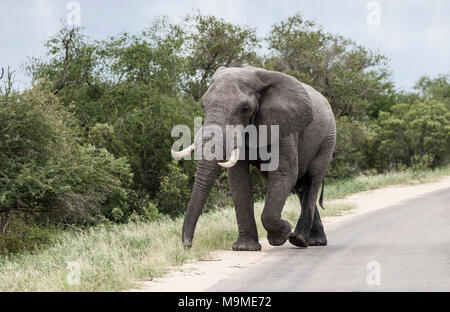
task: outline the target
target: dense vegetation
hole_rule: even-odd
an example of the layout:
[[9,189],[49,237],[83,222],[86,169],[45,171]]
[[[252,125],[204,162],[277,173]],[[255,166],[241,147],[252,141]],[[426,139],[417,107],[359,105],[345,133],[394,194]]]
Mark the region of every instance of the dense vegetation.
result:
[[[193,125],[194,116],[202,116],[200,100],[212,75],[219,66],[240,66],[248,64],[287,73],[314,87],[328,98],[337,119],[338,137],[335,155],[327,176],[332,179],[344,178],[366,171],[382,172],[410,168],[414,170],[439,167],[448,163],[450,148],[450,82],[447,76],[419,78],[414,92],[399,92],[391,82],[387,58],[348,39],[329,33],[313,22],[305,20],[298,14],[274,26],[266,38],[257,38],[255,29],[228,23],[214,16],[189,15],[180,23],[171,23],[165,18],[158,19],[140,34],[122,33],[104,40],[92,41],[83,34],[83,30],[64,28],[46,43],[47,53],[44,57],[31,59],[24,67],[34,83],[28,90],[16,91],[13,85],[13,75],[9,70],[1,71],[0,104],[0,252],[12,252],[33,248],[52,239],[51,227],[86,226],[103,222],[125,222],[130,219],[154,220],[163,214],[175,216],[183,212],[189,197],[195,173],[195,161],[175,163],[169,154],[173,141],[170,135],[173,126],[179,124]],[[227,204],[230,200],[224,171],[220,176],[208,202],[208,209]],[[263,196],[263,182],[257,172],[253,172],[257,198]]]

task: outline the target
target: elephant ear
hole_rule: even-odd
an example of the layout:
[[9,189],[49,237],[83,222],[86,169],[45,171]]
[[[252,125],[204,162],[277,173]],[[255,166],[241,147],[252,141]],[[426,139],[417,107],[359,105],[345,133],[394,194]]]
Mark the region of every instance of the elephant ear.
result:
[[257,125],[279,125],[280,137],[283,137],[297,131],[301,131],[307,127],[313,120],[312,107],[312,101],[306,90],[298,80],[291,76],[277,72],[264,70],[255,71],[259,81],[259,109],[255,117],[254,123]]

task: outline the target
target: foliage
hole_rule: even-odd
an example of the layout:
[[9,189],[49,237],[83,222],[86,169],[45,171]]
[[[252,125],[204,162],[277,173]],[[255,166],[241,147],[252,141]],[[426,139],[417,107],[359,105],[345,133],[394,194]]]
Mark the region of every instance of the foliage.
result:
[[213,16],[206,16],[199,14],[186,16],[183,27],[184,31],[185,41],[183,48],[186,55],[185,61],[184,80],[182,83],[183,90],[190,94],[195,101],[198,101],[208,88],[208,82],[216,70],[221,66],[240,66],[257,63],[258,61],[255,50],[259,46],[259,42],[254,29],[228,23],[223,20]]
[[160,186],[160,190],[156,196],[157,203],[159,204],[160,210],[164,213],[179,214],[185,210],[186,203],[189,201],[191,190],[189,186],[189,177],[183,173],[181,168],[177,164],[176,162],[171,162],[167,167],[167,175],[161,178]]
[[0,256],[14,253],[18,253],[36,251],[58,241],[58,236],[61,232],[62,228],[49,223],[41,224],[33,222],[26,218],[25,212],[15,211],[6,216],[4,213],[0,215],[0,224],[2,224],[4,230],[4,219],[7,218],[8,223],[7,230],[0,232]]
[[[45,225],[75,225],[160,219],[163,214],[174,216],[183,213],[189,198],[195,176],[196,161],[174,163],[169,152],[174,140],[170,135],[173,126],[181,124],[192,126],[194,117],[203,116],[200,101],[215,70],[221,66],[241,66],[249,64],[287,73],[312,86],[324,95],[331,104],[337,122],[337,141],[335,153],[327,177],[346,179],[363,171],[389,171],[410,168],[414,172],[447,164],[449,160],[450,98],[448,76],[421,77],[415,87],[415,92],[396,91],[391,81],[387,58],[344,37],[326,32],[321,26],[296,14],[273,26],[266,38],[257,38],[255,28],[230,23],[218,17],[198,14],[187,15],[180,23],[174,23],[162,16],[138,34],[121,33],[102,40],[90,40],[81,29],[64,27],[45,43],[46,55],[41,58],[32,58],[25,68],[32,79],[33,86],[21,92],[13,90],[13,71],[6,69],[0,88],[0,229],[10,250],[32,249],[36,241],[51,241],[51,235],[40,230]],[[226,173],[222,170],[207,200],[206,211],[232,204]],[[251,174],[256,200],[264,197],[265,179],[252,166]],[[28,231],[33,238],[29,243],[12,242]],[[264,45],[269,51],[258,49]]]
[[427,154],[423,155],[415,154],[411,157],[410,163],[411,161],[411,165],[410,169],[412,172],[419,173],[424,171],[430,168],[434,160],[434,159],[433,155]]
[[231,197],[231,193],[229,188],[226,170],[222,170],[215,182],[215,184],[210,193],[210,195],[205,205],[204,211],[219,209],[232,204],[233,202]]
[[[2,142],[1,147],[2,167],[1,200],[2,210],[7,211],[14,209],[27,211],[38,210],[46,211],[57,200],[69,205],[71,201],[65,197],[68,193],[83,195],[106,186],[111,188],[118,184],[114,176],[115,164],[106,150],[101,151],[79,145],[77,135],[74,129],[76,122],[71,114],[61,106],[57,98],[43,91],[38,86],[20,95],[7,99],[2,103],[0,115],[2,126]],[[100,169],[95,163],[112,165],[104,170],[105,176],[91,174]],[[99,195],[103,193],[107,198],[111,191],[104,190],[94,194]],[[127,175],[120,171],[116,173],[123,174],[122,179]],[[100,176],[99,180],[95,179]]]
[[348,39],[325,32],[322,28],[312,21],[304,20],[300,14],[297,14],[273,26],[267,40],[271,53],[270,57],[265,60],[266,67],[292,75],[303,82],[311,85],[325,96],[329,101],[334,112],[337,117],[346,116],[359,120],[366,120],[368,112],[373,116],[377,115],[379,110],[389,108],[393,103],[393,85],[388,79],[389,73],[386,67],[387,59],[383,55],[370,51]]
[[69,109],[63,106],[58,98],[37,84],[31,89],[2,98],[0,104],[0,174],[0,195],[1,233],[6,234],[12,218],[16,220],[15,224],[21,224],[17,219],[20,214],[27,222],[23,224],[52,222],[66,224],[74,223],[81,224],[91,224],[107,218],[122,222],[130,214],[134,203],[129,200],[132,173],[125,158],[116,158],[104,148],[99,148],[83,143],[76,119]]
[[419,91],[421,98],[425,100],[430,100],[434,99],[444,103],[450,110],[450,82],[448,81],[449,77],[445,75],[441,75],[434,79],[427,77],[421,77],[415,85],[415,89]]
[[[162,96],[155,96],[148,105],[141,108],[135,108],[122,118],[118,119],[114,124],[113,144],[108,147],[117,155],[122,155],[127,157],[132,167],[135,174],[134,182],[144,189],[153,197],[158,190],[160,179],[165,173],[166,166],[172,161],[170,150],[174,140],[170,135],[172,128],[176,125],[188,125],[193,124],[194,117],[200,115],[200,107],[183,100],[183,98],[174,98]],[[185,171],[193,176],[194,164],[186,164]]]
[[386,168],[391,170],[396,163],[400,163],[417,166],[419,162],[434,167],[445,164],[448,160],[448,156],[450,151],[450,111],[444,104],[435,100],[428,101],[417,101],[412,104],[398,104],[393,107],[390,113],[381,113],[375,126],[375,136],[372,142],[372,149],[377,151],[375,158],[375,166],[380,169]]
[[366,169],[366,157],[367,143],[370,136],[370,131],[364,123],[345,116],[344,117],[336,118],[337,134],[337,140],[334,154],[328,170],[328,176],[335,178],[341,178],[350,176],[358,173],[362,169]]

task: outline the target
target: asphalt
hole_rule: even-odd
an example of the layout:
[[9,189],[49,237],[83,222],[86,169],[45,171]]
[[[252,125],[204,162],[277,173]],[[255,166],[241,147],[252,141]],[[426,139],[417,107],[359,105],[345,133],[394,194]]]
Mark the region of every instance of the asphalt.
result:
[[259,264],[244,268],[215,284],[207,291],[273,291],[277,292],[306,291],[450,291],[450,188],[446,188],[396,205],[352,217],[333,224],[327,230],[328,246],[318,247],[298,248],[288,243],[275,249],[263,258]]

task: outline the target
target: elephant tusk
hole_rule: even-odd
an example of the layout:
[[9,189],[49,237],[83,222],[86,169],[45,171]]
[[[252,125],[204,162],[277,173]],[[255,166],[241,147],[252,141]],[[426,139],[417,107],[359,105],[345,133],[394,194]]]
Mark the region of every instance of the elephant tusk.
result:
[[234,166],[237,162],[239,158],[239,148],[235,148],[231,153],[230,158],[227,162],[220,163],[219,161],[218,165],[224,168],[230,168]]
[[195,149],[195,143],[194,143],[187,148],[181,151],[177,152],[172,149],[171,150],[171,154],[173,158],[183,158],[191,154]]
[[171,154],[173,158],[183,158],[191,154],[195,149],[195,142],[200,134],[201,134],[202,129],[201,127],[194,139],[194,143],[187,148],[181,151],[177,152],[172,149],[171,150]]

